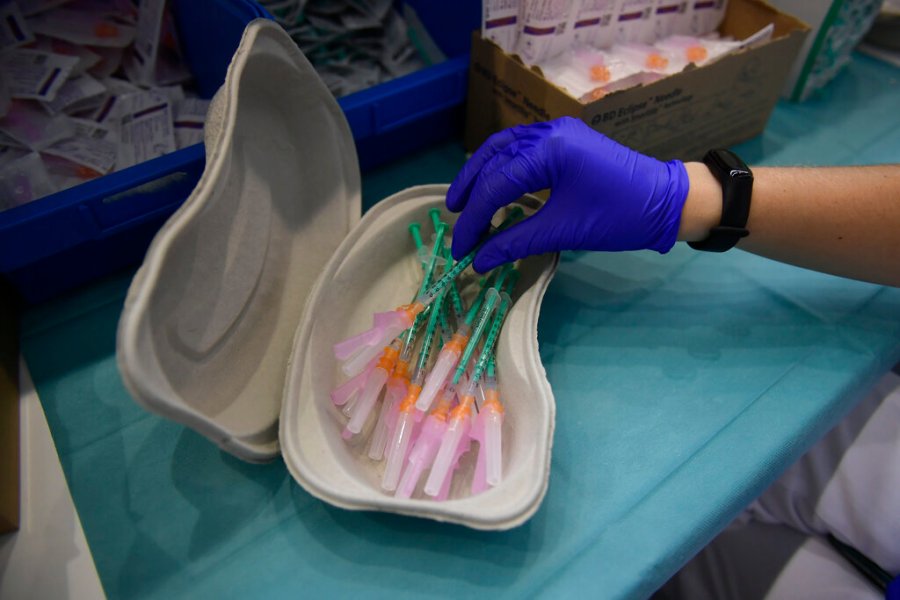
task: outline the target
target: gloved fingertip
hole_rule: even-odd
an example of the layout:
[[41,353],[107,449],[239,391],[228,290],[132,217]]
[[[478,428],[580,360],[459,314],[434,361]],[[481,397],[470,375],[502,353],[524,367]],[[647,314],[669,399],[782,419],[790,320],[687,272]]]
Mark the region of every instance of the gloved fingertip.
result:
[[483,252],[479,252],[473,262],[473,268],[477,273],[484,274],[499,266],[500,263],[490,257],[483,257]]
[[462,201],[462,191],[464,187],[454,181],[449,188],[445,200],[445,204],[448,210],[455,213],[461,211],[465,204]]
[[495,246],[488,242],[477,254],[473,263],[473,268],[480,273],[485,273],[509,261],[509,258],[501,252],[498,252]]
[[[459,260],[462,258],[471,250],[471,246],[467,247],[463,240],[464,235],[454,235],[451,244],[451,254],[454,260]],[[455,230],[453,234],[456,234]]]

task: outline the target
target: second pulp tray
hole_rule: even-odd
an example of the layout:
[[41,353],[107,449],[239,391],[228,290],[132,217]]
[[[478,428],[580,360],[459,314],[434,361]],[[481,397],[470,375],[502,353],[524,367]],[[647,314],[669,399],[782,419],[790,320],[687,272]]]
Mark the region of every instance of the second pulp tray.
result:
[[443,206],[447,185],[413,187],[381,201],[360,220],[360,181],[352,137],[340,108],[287,34],[268,20],[250,22],[208,115],[206,136],[207,162],[203,175],[189,198],[157,234],[129,290],[119,327],[116,356],[123,379],[134,398],[145,408],[193,428],[229,452],[247,461],[262,462],[281,455],[294,478],[311,494],[334,505],[357,510],[382,510],[453,522],[481,529],[505,529],[522,523],[536,511],[547,489],[555,409],[537,347],[537,323],[541,300],[558,263],[557,254],[523,260],[515,298],[497,347],[497,366],[507,410],[504,426],[504,480],[495,488],[471,497],[467,481],[454,482],[448,501],[436,502],[419,494],[401,500],[380,490],[382,463],[369,460],[363,446],[345,443],[340,434],[344,422],[328,393],[344,380],[332,353],[333,343],[370,327],[372,314],[407,303],[417,289],[422,272],[406,228],[411,221],[429,224],[428,209]]

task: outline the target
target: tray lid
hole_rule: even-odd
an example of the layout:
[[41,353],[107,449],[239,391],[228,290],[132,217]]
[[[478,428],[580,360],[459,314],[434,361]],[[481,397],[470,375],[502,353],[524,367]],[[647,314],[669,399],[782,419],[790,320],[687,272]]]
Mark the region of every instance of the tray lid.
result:
[[247,25],[222,86],[212,101],[206,124],[206,166],[198,184],[185,202],[157,233],[129,289],[118,330],[117,361],[125,384],[137,402],[152,411],[191,427],[229,452],[245,460],[264,461],[279,455],[278,426],[285,375],[294,333],[313,282],[361,214],[360,178],[353,138],[342,110],[289,36],[274,22],[258,18]]

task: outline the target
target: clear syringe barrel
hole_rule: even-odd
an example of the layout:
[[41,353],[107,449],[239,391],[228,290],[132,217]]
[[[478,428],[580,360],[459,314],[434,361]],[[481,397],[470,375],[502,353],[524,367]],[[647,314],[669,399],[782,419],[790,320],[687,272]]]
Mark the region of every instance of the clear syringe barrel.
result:
[[422,428],[411,451],[405,468],[396,492],[396,496],[406,498],[411,496],[420,479],[423,472],[432,465],[441,443],[442,438],[447,426],[448,416],[456,395],[456,388],[449,384],[444,389],[435,407],[424,421]]
[[381,460],[384,456],[385,449],[392,426],[392,422],[396,417],[400,402],[407,392],[407,386],[406,382],[392,385],[392,380],[396,378],[392,375],[387,384],[387,389],[370,442],[368,456],[373,460]]
[[453,331],[449,323],[446,306],[444,306],[440,313],[440,332],[442,345],[446,344],[452,339]]
[[[455,282],[451,282],[449,285],[449,293],[452,307],[457,324],[464,318],[465,312],[465,308],[459,291]],[[443,257],[448,264],[452,264],[452,258],[449,246],[445,246],[443,252],[444,256]]]
[[441,224],[436,230],[434,243],[432,249],[429,263],[426,268],[420,288],[420,294],[425,291],[432,280],[437,261],[441,259],[441,249],[443,246],[443,240],[447,227],[445,224]]
[[468,362],[479,343],[486,328],[490,323],[490,318],[500,298],[500,293],[494,288],[490,288],[487,292],[478,315],[474,323],[471,334],[467,342],[466,346],[456,367],[456,371],[453,378],[453,383],[458,383],[462,375],[465,371]]
[[374,368],[377,360],[373,359],[367,365],[363,371],[332,390],[331,395],[333,403],[337,406],[342,406],[346,404],[351,397],[363,387],[370,371]]
[[482,351],[474,366],[470,385],[479,380],[486,369],[492,357],[497,340],[504,321],[512,301],[508,293],[504,291],[501,295],[501,301],[494,316],[491,327],[486,336]]
[[348,437],[359,433],[368,418],[375,403],[388,378],[390,372],[393,368],[399,353],[399,343],[395,340],[391,345],[383,349],[383,354],[369,376],[355,404],[351,418],[345,429],[344,436]]
[[401,411],[398,416],[394,435],[388,450],[388,458],[381,485],[383,490],[390,491],[396,490],[411,440],[415,423],[414,414],[410,411]]
[[[427,264],[423,264],[424,271],[422,280],[419,289],[418,297],[427,289],[432,282],[435,269],[438,264],[443,264],[443,259],[441,256],[443,245],[443,238],[447,228],[446,224],[440,224],[436,229],[435,234],[435,238]],[[409,346],[413,343],[415,332],[424,318],[424,311],[420,311],[415,316],[410,329],[407,333],[405,340],[406,345]],[[422,243],[419,234],[419,227],[417,223],[412,223],[409,227],[414,239],[418,245]],[[427,307],[426,303],[423,307]]]
[[[463,303],[455,282],[449,283],[449,295],[455,318],[458,324],[463,317],[464,313]],[[440,216],[440,209],[436,208],[429,209],[429,215],[436,230],[441,223]],[[452,257],[449,246],[444,245],[442,248],[442,256],[447,264],[452,264]]]
[[426,379],[421,393],[416,404],[416,409],[421,412],[427,411],[440,390],[444,385],[459,359],[467,340],[467,335],[458,331],[448,343],[444,345]]
[[446,429],[446,420],[429,415],[423,423],[422,428],[410,453],[407,462],[395,494],[398,498],[410,498],[423,473],[432,463],[437,453],[443,434]]
[[434,342],[434,336],[442,311],[443,301],[446,296],[446,292],[439,296],[435,303],[431,305],[429,316],[426,326],[424,337],[422,339],[422,344],[416,365],[416,373],[424,373],[431,354],[431,350]]
[[341,368],[345,375],[352,377],[362,371],[368,363],[380,353],[386,344],[390,343],[399,335],[413,324],[413,319],[407,314],[402,311],[394,311],[396,314],[394,319],[383,327],[378,343],[363,348],[356,354],[343,363]]
[[426,306],[433,302],[441,292],[461,274],[474,260],[476,251],[474,250],[454,264],[444,275],[421,292],[416,300],[416,303]]
[[478,416],[482,420],[484,440],[484,446],[481,450],[485,455],[486,483],[491,486],[495,486],[499,484],[502,478],[502,429],[504,410],[499,400],[499,392],[495,382],[490,381],[492,377],[485,377],[485,401]]
[[428,316],[431,307],[429,306],[414,316],[411,326],[407,329],[402,337],[404,345],[403,350],[403,354],[407,359],[411,358],[416,345],[416,336],[421,331],[423,324]]
[[345,429],[351,434],[359,434],[367,419],[376,400],[388,377],[388,372],[381,368],[376,367],[370,374],[362,391],[357,401],[351,418]]
[[490,315],[500,298],[498,290],[502,290],[509,276],[509,281],[513,286],[518,277],[517,272],[513,270],[513,265],[508,263],[501,268],[492,288],[486,292],[476,321],[453,378],[453,383],[458,383],[467,366],[472,355],[480,341]]
[[460,404],[452,411],[452,415],[445,432],[424,488],[425,494],[433,497],[438,495],[447,477],[451,476],[451,471],[459,447],[463,442],[468,433],[470,427],[471,405],[475,401],[473,396],[464,396]]
[[422,372],[416,372],[410,384],[407,394],[401,403],[392,437],[386,449],[387,453],[387,461],[381,484],[383,490],[394,491],[397,487],[408,452],[410,443],[415,425],[414,404],[421,390]]

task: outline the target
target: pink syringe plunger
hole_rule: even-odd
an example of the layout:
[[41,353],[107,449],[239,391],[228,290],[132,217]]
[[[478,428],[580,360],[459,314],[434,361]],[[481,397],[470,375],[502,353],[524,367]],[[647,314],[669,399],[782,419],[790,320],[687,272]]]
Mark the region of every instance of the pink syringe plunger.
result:
[[504,409],[499,400],[499,394],[496,387],[489,387],[485,390],[486,400],[480,411],[478,417],[482,438],[482,447],[479,452],[485,454],[485,479],[488,486],[497,486],[502,481],[502,429],[504,414]]
[[415,315],[423,309],[416,310],[415,306],[405,306],[392,311],[377,313],[373,316],[374,322],[373,328],[368,331],[338,343],[334,346],[336,357],[340,346],[341,356],[347,356],[341,368],[346,375],[351,377],[362,371],[367,363],[379,354],[384,346],[388,344],[405,330],[412,325]]
[[399,354],[399,342],[395,340],[390,346],[384,347],[381,356],[370,373],[354,405],[351,418],[347,424],[342,435],[347,439],[361,432],[394,366]]
[[468,340],[468,331],[461,327],[448,343],[444,345],[426,379],[421,393],[416,404],[416,410],[420,412],[428,411],[433,401],[444,385],[457,364]]
[[412,495],[424,471],[432,464],[440,446],[442,438],[447,426],[447,420],[455,395],[455,391],[452,386],[448,386],[442,393],[437,405],[425,419],[420,432],[411,451],[399,485],[396,491],[396,497],[408,498]]
[[331,395],[332,402],[337,406],[344,406],[364,385],[368,375],[375,366],[377,359],[371,360],[363,371],[332,390]]
[[386,450],[388,457],[381,485],[383,490],[390,491],[396,490],[401,476],[402,470],[407,458],[416,425],[415,412],[415,402],[421,390],[421,378],[418,372],[411,382],[406,396],[401,403],[398,414],[396,423]]
[[438,493],[434,498],[437,501],[444,501],[448,499],[452,483],[454,473],[458,467],[461,459],[469,450],[471,446],[471,438],[466,436],[458,447],[451,462],[451,466],[450,471],[445,479],[443,484]]
[[371,438],[368,455],[373,460],[381,460],[384,456],[385,448],[393,430],[398,416],[400,404],[407,393],[409,384],[409,362],[402,357],[397,362],[391,375],[386,384],[386,390],[380,413]]
[[425,494],[434,497],[438,495],[447,478],[452,476],[452,468],[458,458],[457,454],[461,446],[469,441],[469,430],[471,426],[471,407],[474,403],[474,396],[470,394],[465,394],[458,405],[451,412],[448,424],[424,488]]

